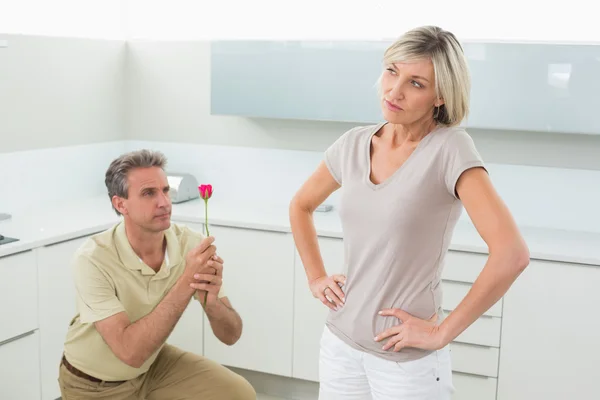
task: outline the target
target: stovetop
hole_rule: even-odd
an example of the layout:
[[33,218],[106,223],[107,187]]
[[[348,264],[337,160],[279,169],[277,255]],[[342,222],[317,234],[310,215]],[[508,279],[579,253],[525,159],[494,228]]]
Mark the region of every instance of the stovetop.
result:
[[20,240],[16,238],[7,237],[0,234],[0,245],[11,243]]

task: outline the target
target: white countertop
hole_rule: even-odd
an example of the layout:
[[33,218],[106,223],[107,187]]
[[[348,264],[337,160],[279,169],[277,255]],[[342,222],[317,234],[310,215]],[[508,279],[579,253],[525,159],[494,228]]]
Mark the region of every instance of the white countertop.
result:
[[[112,209],[107,196],[99,196],[81,200],[46,205],[21,215],[14,215],[12,219],[0,222],[0,233],[5,236],[19,238],[17,242],[0,245],[0,257],[98,232],[106,229],[120,220]],[[594,265],[600,266],[600,233],[521,227],[521,231],[529,247],[532,259],[547,260]],[[209,203],[209,224],[254,229],[290,232],[288,205],[251,204],[241,202],[237,204],[224,204],[214,201]],[[470,223],[458,222],[450,247],[451,250],[486,253],[488,248]],[[204,203],[200,199],[173,205],[172,221],[204,223]],[[314,219],[317,233],[322,236],[342,238],[341,226],[336,210],[326,213],[315,213]]]

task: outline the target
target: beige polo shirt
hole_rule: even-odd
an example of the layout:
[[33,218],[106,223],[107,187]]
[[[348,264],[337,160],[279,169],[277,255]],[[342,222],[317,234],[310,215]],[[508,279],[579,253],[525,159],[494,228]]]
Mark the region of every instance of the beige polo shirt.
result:
[[[76,291],[76,301],[77,313],[71,322],[68,330],[64,348],[65,355],[71,364],[82,371],[99,379],[110,381],[132,379],[146,372],[154,361],[160,348],[139,368],[130,367],[117,358],[96,329],[94,323],[125,310],[132,323],[142,318],[152,311],[174,285],[185,269],[185,254],[200,243],[204,236],[183,225],[172,224],[165,232],[166,242],[166,256],[160,270],[156,272],[142,261],[133,250],[126,236],[124,223],[120,222],[109,230],[92,236],[77,250],[72,260],[72,269]],[[195,294],[196,300],[203,300],[203,295]],[[222,287],[218,297],[224,297],[225,293]],[[203,318],[200,312],[196,318]]]

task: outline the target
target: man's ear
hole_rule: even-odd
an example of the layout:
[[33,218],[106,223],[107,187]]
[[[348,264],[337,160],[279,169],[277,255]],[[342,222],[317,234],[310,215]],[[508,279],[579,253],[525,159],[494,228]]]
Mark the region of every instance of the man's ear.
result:
[[114,195],[111,200],[114,208],[122,214],[127,216],[128,212],[127,209],[125,205],[125,199],[121,197]]

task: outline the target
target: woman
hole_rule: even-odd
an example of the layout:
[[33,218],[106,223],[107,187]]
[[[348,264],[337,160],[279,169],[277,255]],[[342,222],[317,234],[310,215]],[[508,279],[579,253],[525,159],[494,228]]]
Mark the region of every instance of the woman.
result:
[[[326,150],[323,162],[295,195],[290,205],[290,220],[295,242],[306,271],[311,293],[331,309],[321,341],[320,366],[320,399],[403,399],[450,399],[453,391],[451,368],[448,344],[500,299],[529,262],[529,252],[511,215],[491,184],[487,172],[470,136],[458,125],[468,115],[470,83],[467,63],[461,47],[454,35],[437,27],[422,27],[408,32],[385,51],[383,71],[378,83],[385,123],[350,129]],[[489,249],[489,257],[480,275],[463,301],[446,318],[441,307],[441,274],[451,237],[463,205]],[[327,276],[320,253],[311,214],[330,194],[341,187],[340,214],[344,238],[346,275]]]

